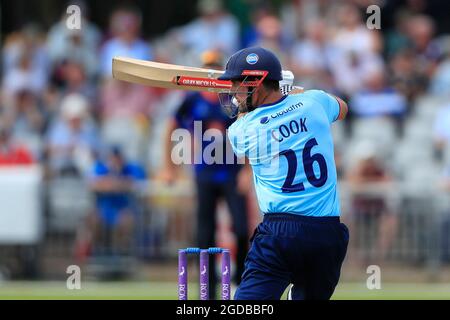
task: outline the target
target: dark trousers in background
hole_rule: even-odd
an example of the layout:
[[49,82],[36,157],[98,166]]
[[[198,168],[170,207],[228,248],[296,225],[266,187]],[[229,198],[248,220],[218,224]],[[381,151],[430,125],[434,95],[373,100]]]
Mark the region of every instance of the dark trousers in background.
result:
[[[198,247],[203,248],[216,247],[215,237],[216,225],[216,211],[218,200],[224,199],[226,202],[232,217],[233,231],[236,238],[237,253],[236,264],[234,272],[234,281],[239,285],[244,268],[244,264],[248,249],[248,219],[246,203],[246,197],[237,191],[237,184],[235,178],[223,183],[204,181],[197,179],[197,199],[198,203],[197,216],[197,239]],[[209,285],[210,299],[216,299],[216,290],[218,280],[216,276],[216,260],[214,256],[210,256],[209,263]]]

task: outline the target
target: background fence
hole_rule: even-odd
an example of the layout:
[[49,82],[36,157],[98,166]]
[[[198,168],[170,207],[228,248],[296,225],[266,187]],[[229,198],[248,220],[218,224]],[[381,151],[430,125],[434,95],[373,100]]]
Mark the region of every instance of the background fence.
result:
[[[172,187],[155,182],[151,183],[134,195],[138,209],[132,244],[127,252],[121,251],[110,242],[106,241],[103,247],[92,255],[84,256],[77,239],[82,239],[87,217],[94,211],[94,197],[83,180],[69,178],[52,181],[43,187],[34,187],[45,192],[34,194],[38,199],[45,199],[42,211],[33,218],[41,220],[45,215],[47,223],[38,230],[27,230],[29,234],[43,234],[32,240],[16,239],[4,240],[6,231],[2,229],[0,253],[0,270],[5,278],[59,278],[64,276],[65,266],[75,263],[85,265],[88,274],[99,277],[110,274],[130,276],[140,267],[156,262],[175,261],[178,248],[193,246],[195,242],[196,227],[195,222],[195,201],[192,187],[187,180]],[[439,273],[441,267],[450,264],[450,197],[432,190],[416,190],[397,184],[386,186],[368,186],[356,190],[347,183],[342,182],[339,189],[342,207],[342,220],[350,228],[350,239],[347,261],[350,265],[364,265],[390,263],[400,266],[425,268],[431,275]],[[221,204],[218,211],[219,225],[216,236],[221,244],[232,248],[233,236],[226,206]],[[20,207],[16,211],[12,206],[9,214],[16,216],[20,214]],[[18,226],[27,223],[28,217],[15,222]]]

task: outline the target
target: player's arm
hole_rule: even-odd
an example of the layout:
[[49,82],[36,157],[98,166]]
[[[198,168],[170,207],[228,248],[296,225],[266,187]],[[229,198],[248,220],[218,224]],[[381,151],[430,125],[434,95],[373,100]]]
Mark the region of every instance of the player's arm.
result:
[[336,120],[341,120],[345,119],[346,116],[348,112],[348,107],[347,103],[340,98],[336,96],[332,95],[337,101],[339,105],[339,114]]
[[173,131],[179,127],[176,119],[173,117],[169,119],[168,123],[163,139],[163,164],[162,169],[159,175],[158,174],[158,179],[163,181],[167,183],[173,183],[176,177],[176,172],[177,168],[173,162],[171,158],[172,146],[172,142],[171,138]]
[[239,192],[244,195],[248,193],[251,189],[251,188],[253,181],[253,172],[251,167],[248,161],[247,157],[245,157],[245,164],[240,171],[237,178],[237,187]]
[[306,95],[310,98],[314,100],[322,107],[326,114],[328,118],[330,124],[335,121],[339,120],[343,120],[346,116],[348,112],[348,107],[347,103],[340,98],[324,91],[320,90],[313,89],[311,90],[307,90],[302,93]]
[[[333,97],[337,100],[337,101],[339,105],[339,114],[336,120],[343,120],[346,116],[348,112],[348,108],[347,103],[340,98],[331,94],[329,95]],[[286,94],[291,95],[300,94],[305,92],[304,88],[303,87],[293,86],[285,86],[281,88],[280,89],[281,91],[285,96]]]

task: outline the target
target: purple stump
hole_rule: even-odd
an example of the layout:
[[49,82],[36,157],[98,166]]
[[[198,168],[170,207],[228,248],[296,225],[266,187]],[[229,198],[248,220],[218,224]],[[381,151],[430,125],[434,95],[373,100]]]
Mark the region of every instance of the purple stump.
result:
[[181,249],[178,252],[178,299],[181,300],[187,300],[188,294],[188,282],[187,284],[188,279],[187,256],[185,250]]
[[222,290],[221,292],[222,296],[222,300],[230,300],[231,291],[231,287],[230,283],[231,275],[230,253],[231,252],[227,249],[223,249],[222,254],[222,269],[221,267],[222,275]]
[[200,293],[200,300],[208,300],[209,298],[209,253],[207,249],[205,250],[201,250],[200,253],[200,289],[199,287]]

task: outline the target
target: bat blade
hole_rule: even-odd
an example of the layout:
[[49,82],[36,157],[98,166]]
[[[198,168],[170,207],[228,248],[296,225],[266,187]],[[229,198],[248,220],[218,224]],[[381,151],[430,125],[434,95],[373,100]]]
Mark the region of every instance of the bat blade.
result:
[[[216,79],[225,72],[224,71],[211,69],[183,66],[122,57],[115,57],[113,60],[113,78],[119,80],[154,87],[173,89],[220,92],[222,90],[231,87],[231,82],[218,80]],[[180,81],[187,79],[191,81]]]

